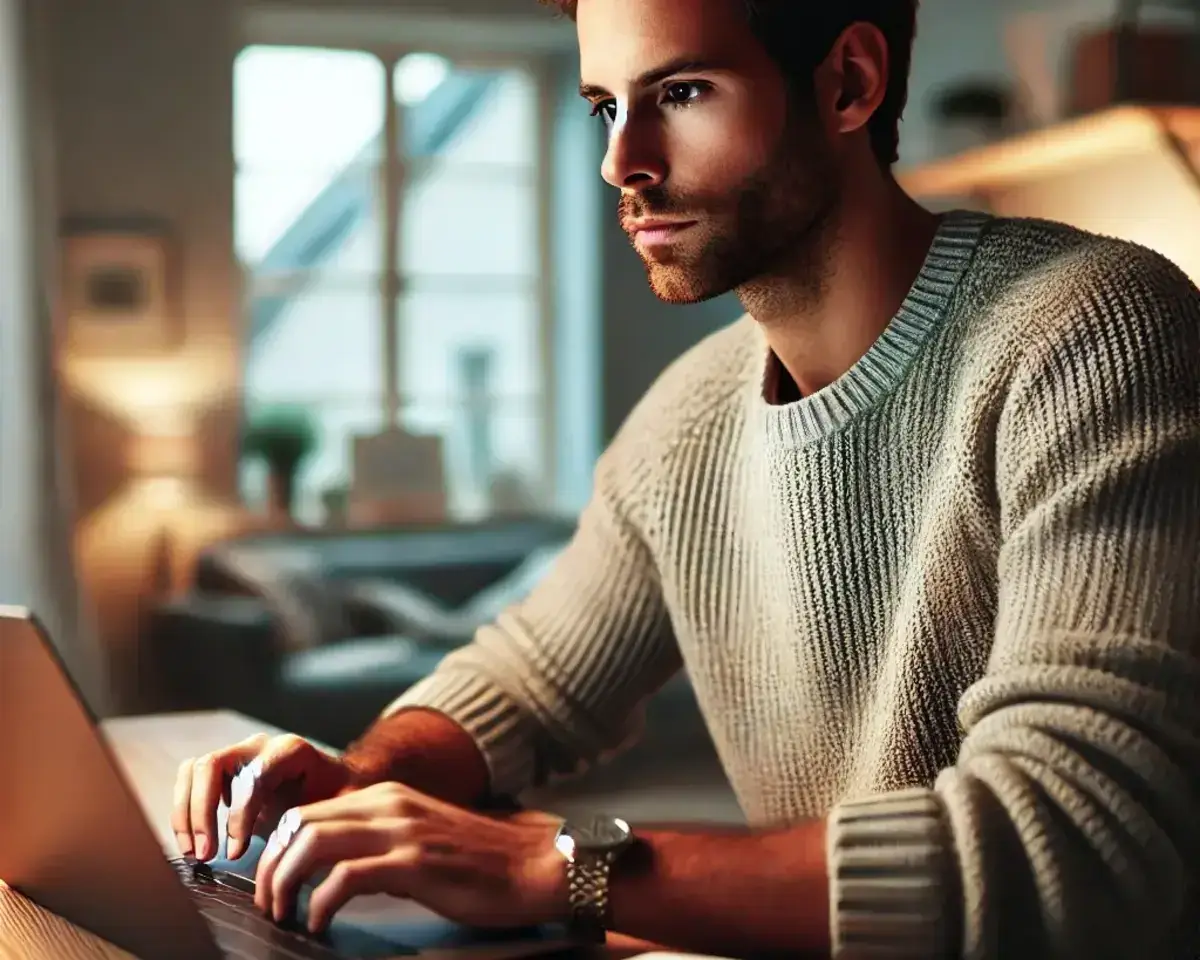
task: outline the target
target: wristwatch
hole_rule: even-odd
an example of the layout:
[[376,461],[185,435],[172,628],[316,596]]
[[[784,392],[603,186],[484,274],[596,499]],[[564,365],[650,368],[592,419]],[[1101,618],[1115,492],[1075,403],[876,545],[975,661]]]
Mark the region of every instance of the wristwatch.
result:
[[621,852],[633,843],[634,837],[630,826],[622,819],[605,816],[595,816],[579,821],[565,821],[559,828],[554,845],[566,861],[569,903],[571,913],[570,934],[586,942],[602,944],[611,925],[609,898],[609,884],[611,868]]

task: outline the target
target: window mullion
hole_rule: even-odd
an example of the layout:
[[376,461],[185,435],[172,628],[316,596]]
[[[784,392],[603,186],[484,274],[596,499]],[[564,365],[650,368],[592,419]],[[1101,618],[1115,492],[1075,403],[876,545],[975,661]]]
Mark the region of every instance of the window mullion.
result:
[[384,202],[382,292],[382,358],[384,365],[384,423],[387,428],[399,423],[402,410],[402,372],[401,325],[403,321],[401,304],[402,280],[399,271],[403,185],[405,181],[404,158],[401,146],[403,134],[403,119],[400,105],[393,91],[396,63],[388,62],[385,79],[385,108],[382,192]]
[[557,342],[552,236],[553,222],[554,140],[555,104],[551,73],[545,60],[538,60],[533,66],[537,104],[536,123],[537,138],[535,183],[537,263],[537,292],[536,315],[538,334],[538,367],[540,378],[538,407],[541,447],[543,495],[552,502],[557,502],[557,466],[558,438],[556,358]]

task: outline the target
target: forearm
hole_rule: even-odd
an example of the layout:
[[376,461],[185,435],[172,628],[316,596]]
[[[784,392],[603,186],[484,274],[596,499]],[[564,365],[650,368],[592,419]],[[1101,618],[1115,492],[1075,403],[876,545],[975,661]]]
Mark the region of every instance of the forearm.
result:
[[610,890],[614,929],[620,933],[677,949],[732,956],[787,954],[828,955],[830,948],[829,917],[829,887],[826,874],[825,822],[814,821],[786,830],[763,832],[740,830],[636,830],[639,840],[615,865]]
[[470,735],[460,726],[444,715],[433,710],[409,709],[379,718],[345,753],[345,761],[352,771],[355,786],[364,786],[384,781],[401,782],[427,795],[463,806],[474,806],[483,802],[489,793],[489,772],[484,757]]

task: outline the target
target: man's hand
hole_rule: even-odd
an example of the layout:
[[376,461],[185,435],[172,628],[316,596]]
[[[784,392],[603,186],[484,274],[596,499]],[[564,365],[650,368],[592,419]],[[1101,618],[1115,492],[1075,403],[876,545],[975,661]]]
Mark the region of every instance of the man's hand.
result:
[[218,854],[217,807],[223,798],[229,808],[227,858],[236,859],[244,853],[255,830],[272,827],[286,808],[331,798],[355,785],[351,766],[296,736],[287,735],[271,738],[260,734],[222,750],[183,762],[178,770],[171,823],[181,851],[207,861]]
[[312,932],[322,931],[345,902],[359,895],[381,893],[414,900],[452,921],[483,928],[513,927],[565,920],[568,909],[565,862],[553,845],[559,822],[550,816],[525,813],[505,819],[492,818],[436,800],[396,783],[385,783],[287,811],[258,864],[255,902],[278,922],[292,915],[300,886],[321,870],[331,871],[311,894],[307,925]]

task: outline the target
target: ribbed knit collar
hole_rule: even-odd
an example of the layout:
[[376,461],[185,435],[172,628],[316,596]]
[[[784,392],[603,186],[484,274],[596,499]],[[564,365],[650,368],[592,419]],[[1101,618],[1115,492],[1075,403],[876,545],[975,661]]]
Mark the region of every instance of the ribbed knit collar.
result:
[[[989,215],[965,210],[954,210],[943,215],[922,267],[896,315],[860,360],[837,380],[815,394],[785,405],[770,405],[762,396],[761,379],[757,382],[756,401],[765,418],[767,442],[772,445],[795,448],[827,436],[879,401],[899,382],[930,336],[942,323],[954,291],[966,271]],[[764,354],[759,374],[763,373],[770,353]]]

